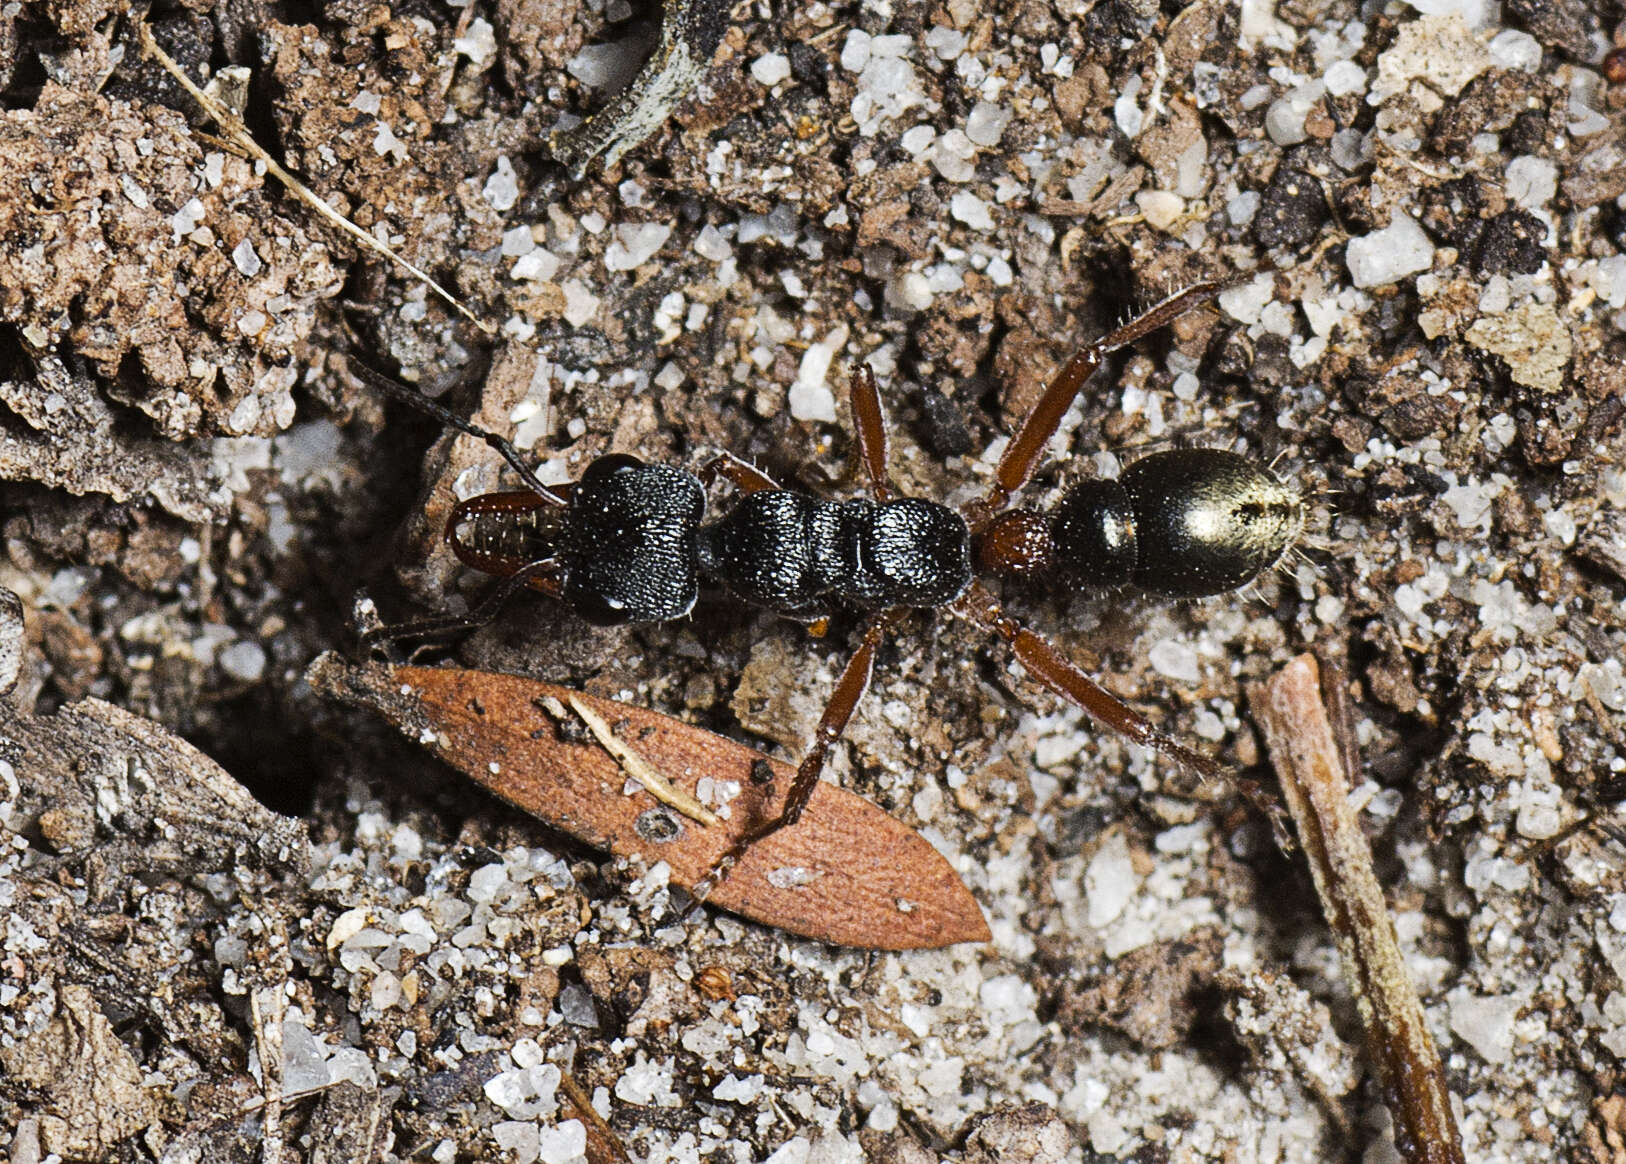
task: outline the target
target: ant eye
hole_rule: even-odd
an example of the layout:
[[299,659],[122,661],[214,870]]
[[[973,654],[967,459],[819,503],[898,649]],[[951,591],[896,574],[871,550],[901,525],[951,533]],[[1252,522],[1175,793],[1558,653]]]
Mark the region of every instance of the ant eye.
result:
[[642,468],[644,464],[640,459],[629,454],[613,453],[597,457],[585,470],[582,480],[586,482],[603,480],[620,473]]

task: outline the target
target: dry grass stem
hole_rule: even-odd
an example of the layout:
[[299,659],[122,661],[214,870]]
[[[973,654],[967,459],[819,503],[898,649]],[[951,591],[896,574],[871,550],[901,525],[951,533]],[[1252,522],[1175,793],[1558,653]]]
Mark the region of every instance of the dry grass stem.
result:
[[428,274],[335,210],[255,141],[239,117],[219,101],[193,83],[154,39],[148,26],[143,22],[138,25],[143,52],[156,60],[220,127],[234,145],[264,164],[271,174],[328,222],[363,246],[402,268],[427,286],[448,305],[488,335],[496,335],[496,326],[478,316]]
[[580,717],[604,749],[616,758],[626,772],[660,802],[707,827],[719,824],[718,817],[692,796],[677,788],[632,748],[618,737],[608,723],[577,697],[571,696],[568,701],[572,710]]

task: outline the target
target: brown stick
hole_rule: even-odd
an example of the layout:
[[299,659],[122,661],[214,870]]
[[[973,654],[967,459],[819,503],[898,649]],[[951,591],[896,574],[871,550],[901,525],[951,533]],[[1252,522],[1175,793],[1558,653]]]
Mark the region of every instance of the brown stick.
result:
[[630,1158],[620,1138],[592,1104],[590,1097],[573,1075],[573,1064],[561,1067],[559,1087],[583,1124],[587,1134],[586,1154],[591,1164],[627,1164]]
[[1372,864],[1370,847],[1349,804],[1350,774],[1323,701],[1316,658],[1304,654],[1279,671],[1253,699],[1288,806],[1309,862],[1326,919],[1338,945],[1345,974],[1365,1027],[1368,1052],[1394,1122],[1396,1147],[1408,1164],[1463,1164],[1464,1157],[1438,1052],[1429,1034],[1423,1010],[1405,966]]

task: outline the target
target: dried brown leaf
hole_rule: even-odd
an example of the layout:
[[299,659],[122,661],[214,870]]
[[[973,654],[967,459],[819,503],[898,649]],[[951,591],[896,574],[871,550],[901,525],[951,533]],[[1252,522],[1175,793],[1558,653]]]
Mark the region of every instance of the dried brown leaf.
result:
[[[314,662],[307,678],[322,693],[373,709],[414,739],[428,742],[446,761],[497,796],[595,847],[670,865],[672,881],[687,888],[699,881],[748,824],[777,815],[795,770],[742,745],[658,713],[525,678],[470,670],[347,664],[330,653]],[[709,902],[772,926],[839,945],[884,949],[933,948],[991,937],[978,906],[945,858],[920,836],[866,800],[827,783],[820,783],[801,821],[754,846],[712,894]],[[628,795],[626,771],[595,741],[566,738],[544,701],[572,699],[588,704],[674,785],[693,793],[702,777],[739,784],[728,818],[712,828],[698,826],[659,804],[641,788]],[[765,762],[772,768],[772,783],[752,781]]]

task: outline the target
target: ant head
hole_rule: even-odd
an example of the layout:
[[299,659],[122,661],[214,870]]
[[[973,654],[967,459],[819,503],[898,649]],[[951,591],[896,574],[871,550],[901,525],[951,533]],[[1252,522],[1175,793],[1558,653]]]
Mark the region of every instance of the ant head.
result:
[[648,464],[627,454],[608,454],[592,461],[571,493],[571,512],[567,530],[560,538],[559,553],[564,575],[563,598],[584,618],[598,625],[670,621],[687,615],[697,599],[698,581],[694,541],[705,507],[704,491],[696,477],[668,465]]

